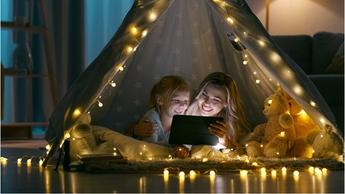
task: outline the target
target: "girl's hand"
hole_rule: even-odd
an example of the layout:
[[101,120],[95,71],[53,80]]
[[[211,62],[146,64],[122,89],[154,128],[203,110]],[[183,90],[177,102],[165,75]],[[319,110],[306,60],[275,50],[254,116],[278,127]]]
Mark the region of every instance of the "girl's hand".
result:
[[134,126],[134,130],[133,131],[134,135],[141,138],[148,137],[152,136],[155,132],[154,128],[157,126],[151,122],[147,120],[140,120],[139,123]]

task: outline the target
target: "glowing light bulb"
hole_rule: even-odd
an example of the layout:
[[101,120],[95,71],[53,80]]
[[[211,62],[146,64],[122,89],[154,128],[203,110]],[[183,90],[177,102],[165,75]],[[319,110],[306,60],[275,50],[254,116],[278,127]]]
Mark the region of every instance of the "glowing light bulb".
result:
[[263,166],[260,170],[261,174],[261,176],[266,176],[267,174],[266,170]]
[[258,163],[257,162],[253,162],[252,165],[254,166],[258,166]]
[[314,174],[314,167],[310,166],[308,169],[308,170],[310,174]]
[[45,146],[46,150],[50,150],[51,149],[51,145],[48,144]]
[[157,18],[157,13],[153,11],[151,11],[148,16],[150,22],[151,21],[152,22],[156,20]]
[[165,169],[164,168],[163,175],[165,176],[169,176],[169,170]]
[[70,133],[68,132],[66,132],[64,136],[64,139],[66,139],[70,138]]
[[246,36],[247,36],[247,32],[243,32],[243,35]]
[[302,89],[299,85],[295,85],[293,88],[293,90],[296,94],[301,95],[302,93]]
[[43,164],[43,160],[41,158],[39,161],[39,165],[41,168]]
[[243,65],[247,65],[248,63],[248,61],[247,60],[243,60]]
[[274,51],[271,55],[271,60],[276,63],[280,62],[281,61],[281,57],[276,53]]
[[299,176],[299,171],[295,170],[294,172],[293,170],[293,176]]
[[239,38],[235,38],[234,40],[235,42],[239,42]]
[[207,162],[208,160],[208,158],[204,158],[203,157],[202,162]]
[[279,152],[275,152],[277,153],[275,154],[279,156],[281,154]]
[[247,170],[240,170],[240,175],[241,177],[246,176],[247,176],[248,172]]
[[257,79],[255,82],[257,83],[255,84],[259,84],[260,82],[261,81]]
[[282,169],[282,175],[286,175],[287,171],[287,168],[286,167],[282,167],[281,171]]
[[316,106],[316,103],[314,101],[310,101],[310,105],[314,107]]
[[276,177],[277,173],[277,171],[273,169],[272,171],[271,169],[271,175],[274,179]]
[[117,156],[117,153],[115,152],[114,151],[113,156]]
[[246,144],[245,143],[245,147],[248,147],[250,145]]
[[98,107],[103,107],[103,103],[99,101],[98,102]]
[[260,147],[263,148],[263,144],[261,144]]
[[112,87],[116,87],[116,83],[113,81],[111,81],[110,84]]
[[327,175],[328,170],[326,168],[322,168],[322,173],[323,175]]
[[17,160],[17,164],[20,165],[22,164],[22,158],[18,158]]
[[255,75],[258,73],[255,71],[252,73]]
[[210,176],[215,176],[216,174],[214,170],[211,170],[209,173]]
[[227,17],[227,21],[231,24],[234,24],[234,20],[230,17]]
[[132,53],[133,49],[133,47],[131,46],[127,46],[126,49],[126,53],[128,54]]
[[317,176],[321,176],[322,174],[322,170],[321,172],[320,168],[316,167],[315,169],[315,173]]
[[130,28],[130,33],[134,36],[138,35],[139,31],[137,27],[133,26]]
[[180,171],[179,173],[179,177],[184,177],[185,175],[184,171]]
[[148,30],[145,30],[143,31],[141,37],[142,35],[142,38],[146,37],[146,36],[148,32]]
[[267,101],[268,104],[272,104],[273,101],[271,99]]
[[323,125],[325,123],[325,119],[321,117],[320,120],[320,121]]
[[79,110],[78,108],[74,110],[72,116],[74,118],[76,118],[81,115],[81,113],[80,108]]
[[32,160],[31,158],[26,161],[27,166],[31,166]]
[[142,156],[144,154],[141,152],[139,152],[139,155]]
[[284,136],[286,135],[284,131],[282,131],[281,133],[280,131],[280,136],[282,137],[286,137]]
[[196,176],[196,172],[194,170],[190,170],[189,174],[191,178],[192,177],[195,177]]
[[262,47],[263,47],[267,44],[262,40],[258,40],[258,44]]

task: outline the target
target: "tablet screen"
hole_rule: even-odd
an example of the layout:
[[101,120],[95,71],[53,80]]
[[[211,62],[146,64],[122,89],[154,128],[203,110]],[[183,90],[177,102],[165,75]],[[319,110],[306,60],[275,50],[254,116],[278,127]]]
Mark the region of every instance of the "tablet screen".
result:
[[211,123],[216,123],[217,119],[223,121],[223,118],[219,117],[208,117],[198,116],[178,115],[174,115],[173,119],[169,139],[169,144],[178,144],[201,145],[216,145],[218,142],[218,137],[214,135],[209,132],[208,127]]

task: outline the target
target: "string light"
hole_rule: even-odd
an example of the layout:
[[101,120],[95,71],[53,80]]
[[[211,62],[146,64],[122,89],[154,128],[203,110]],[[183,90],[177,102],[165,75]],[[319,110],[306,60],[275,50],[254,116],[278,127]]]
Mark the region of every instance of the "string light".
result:
[[253,162],[252,165],[254,166],[258,166],[258,163],[257,162]]
[[296,94],[301,95],[302,93],[302,89],[299,85],[295,85],[293,88],[293,90]]
[[247,32],[244,31],[243,34],[245,36],[247,36]]
[[116,83],[113,81],[111,81],[110,84],[113,88],[116,87]]
[[285,137],[285,132],[283,130],[281,133],[280,131],[280,136],[283,137]]
[[261,176],[266,176],[267,174],[266,170],[263,166],[260,170],[261,174]]
[[98,100],[98,107],[103,107],[103,103],[102,102]]
[[243,65],[247,65],[248,63],[248,61],[247,60],[243,60]]
[[294,172],[293,170],[293,176],[299,176],[299,171],[295,170]]
[[258,73],[255,71],[252,73],[255,75]]
[[271,60],[276,63],[280,62],[281,61],[281,57],[277,54],[278,53],[272,52],[271,56]]
[[133,47],[131,46],[127,46],[126,49],[125,49],[127,54],[129,54],[133,52]]
[[41,158],[39,161],[39,165],[41,168],[43,164],[43,160]]
[[20,165],[22,164],[22,158],[18,158],[17,160],[17,164]]
[[314,174],[314,167],[310,166],[308,169],[308,170],[310,174]]
[[326,168],[322,168],[322,173],[323,175],[327,175],[328,170]]
[[72,116],[74,118],[76,118],[80,116],[81,114],[81,112],[79,108],[78,108],[74,110]]
[[262,47],[263,47],[267,44],[262,40],[258,40],[258,44]]
[[186,177],[185,176],[185,175],[184,171],[180,171],[179,173],[179,177],[182,178]]
[[320,118],[320,122],[323,124],[325,124],[325,119],[324,118]]
[[286,167],[282,167],[281,172],[282,170],[282,175],[284,175],[285,176],[287,172],[287,168]]
[[234,40],[237,44],[239,42],[239,38],[236,37]]
[[116,67],[117,70],[121,72],[124,70],[123,64],[118,64]]
[[137,27],[133,26],[130,28],[130,33],[134,36],[138,35],[139,31],[139,29]]
[[247,176],[248,172],[247,170],[240,170],[240,176],[242,177]]
[[157,18],[157,13],[153,11],[151,11],[148,16],[150,22],[151,21],[152,22],[156,20]]
[[164,168],[163,175],[165,176],[169,176],[169,170],[165,169]]
[[148,32],[148,30],[144,30],[144,32],[143,30],[141,36],[142,38],[146,37],[146,36]]
[[271,169],[271,175],[274,179],[276,177],[277,173],[277,171],[273,169],[272,171]]
[[234,24],[234,20],[230,17],[227,17],[227,21],[231,24]]
[[204,158],[203,157],[202,162],[207,162],[208,160],[208,158]]
[[31,166],[32,160],[31,158],[26,161],[27,166]]
[[210,176],[214,177],[216,174],[214,170],[211,170],[209,173]]
[[310,101],[310,105],[314,107],[316,106],[316,103],[314,101]]
[[259,84],[260,82],[261,81],[257,79],[255,82],[257,83],[255,84]]

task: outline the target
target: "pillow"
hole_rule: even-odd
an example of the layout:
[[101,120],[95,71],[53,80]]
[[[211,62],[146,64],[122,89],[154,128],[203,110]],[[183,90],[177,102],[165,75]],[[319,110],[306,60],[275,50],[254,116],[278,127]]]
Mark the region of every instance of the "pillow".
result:
[[327,66],[326,73],[339,74],[344,74],[344,43],[342,43],[339,47],[336,53],[328,67]]

